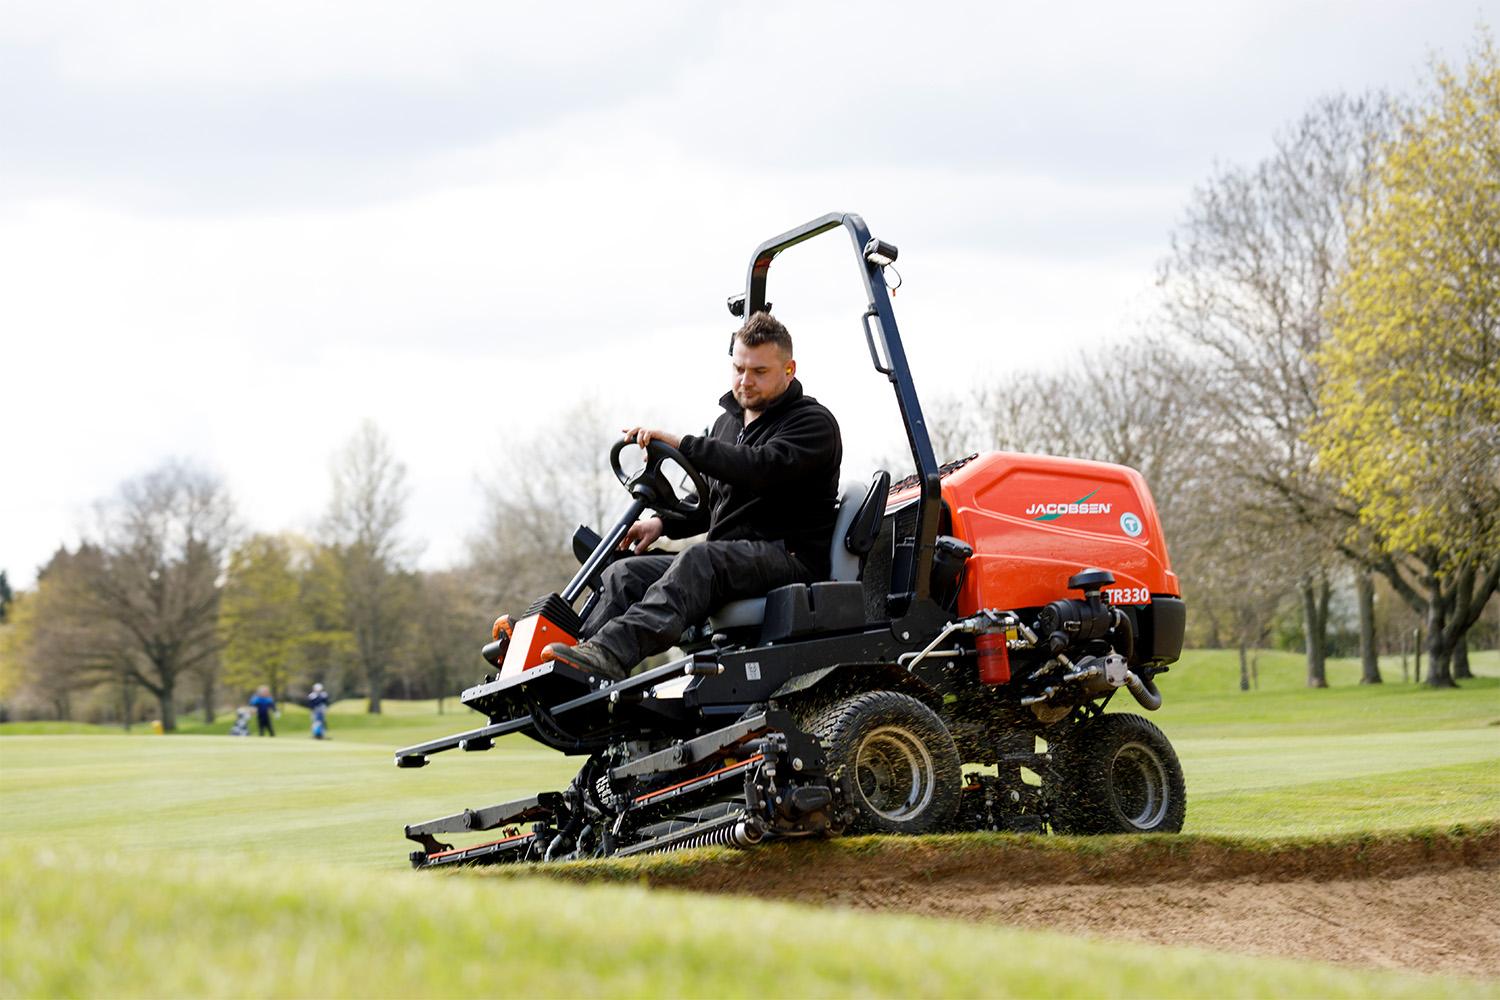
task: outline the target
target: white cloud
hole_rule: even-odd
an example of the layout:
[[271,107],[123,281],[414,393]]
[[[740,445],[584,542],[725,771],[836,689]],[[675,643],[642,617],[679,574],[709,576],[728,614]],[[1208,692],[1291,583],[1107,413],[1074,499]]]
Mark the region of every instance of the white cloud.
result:
[[113,88],[207,87],[224,96],[251,91],[298,89],[312,84],[374,79],[404,86],[450,88],[483,79],[497,68],[553,75],[619,61],[622,53],[659,44],[665,25],[693,21],[693,4],[655,3],[656,18],[622,5],[583,6],[563,17],[535,5],[500,5],[472,0],[415,5],[394,0],[366,0],[360,4],[265,0],[252,4],[206,4],[189,0],[150,0],[124,5],[50,0],[33,4],[9,4],[0,37],[51,51],[62,79],[72,84]]

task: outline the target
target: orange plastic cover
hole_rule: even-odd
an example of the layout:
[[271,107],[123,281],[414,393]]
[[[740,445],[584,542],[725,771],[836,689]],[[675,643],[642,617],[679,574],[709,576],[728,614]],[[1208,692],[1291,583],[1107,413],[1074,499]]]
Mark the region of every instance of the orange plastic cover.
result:
[[528,669],[540,665],[542,651],[548,644],[560,642],[569,645],[577,645],[577,640],[541,614],[532,614],[513,623],[510,641],[499,675],[502,680],[517,675]]
[[[1170,569],[1166,544],[1152,497],[1143,477],[1133,469],[1113,464],[1016,453],[994,452],[982,454],[944,477],[941,492],[951,511],[953,534],[974,547],[958,602],[959,613],[970,614],[981,608],[1008,609],[1040,606],[1058,598],[1079,595],[1066,589],[1067,578],[1089,566],[1111,570],[1117,581],[1105,593],[1115,604],[1144,605],[1155,595],[1181,596],[1178,579]],[[893,505],[913,493],[914,489],[890,498]]]

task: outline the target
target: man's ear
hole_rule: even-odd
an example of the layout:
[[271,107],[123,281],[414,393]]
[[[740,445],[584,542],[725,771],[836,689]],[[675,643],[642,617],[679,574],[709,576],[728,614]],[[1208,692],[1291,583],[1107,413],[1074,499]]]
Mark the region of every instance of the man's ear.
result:
[[797,365],[794,359],[788,359],[785,366],[786,374],[790,377],[795,375]]

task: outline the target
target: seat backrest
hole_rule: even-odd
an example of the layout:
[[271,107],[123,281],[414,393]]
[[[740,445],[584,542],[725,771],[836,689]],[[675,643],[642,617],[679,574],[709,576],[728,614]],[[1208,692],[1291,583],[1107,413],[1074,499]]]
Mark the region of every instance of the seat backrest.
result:
[[830,557],[830,580],[851,582],[859,581],[864,552],[857,553],[850,550],[848,543],[850,528],[865,507],[878,502],[883,514],[885,490],[879,491],[879,495],[867,484],[856,481],[847,481],[841,485],[841,494],[832,537]]

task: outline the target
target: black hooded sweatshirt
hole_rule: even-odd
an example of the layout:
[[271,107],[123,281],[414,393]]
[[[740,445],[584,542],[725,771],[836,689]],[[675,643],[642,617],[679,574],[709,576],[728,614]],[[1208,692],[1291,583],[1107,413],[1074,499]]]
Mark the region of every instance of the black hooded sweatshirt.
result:
[[670,538],[688,537],[706,531],[709,540],[784,540],[790,553],[797,557],[816,579],[826,578],[838,496],[842,446],[838,424],[829,410],[804,393],[800,381],[793,379],[784,393],[750,424],[744,425],[744,410],[728,392],[719,401],[724,410],[706,436],[684,435],[678,450],[709,480],[710,500],[691,518],[663,518],[664,532]]

